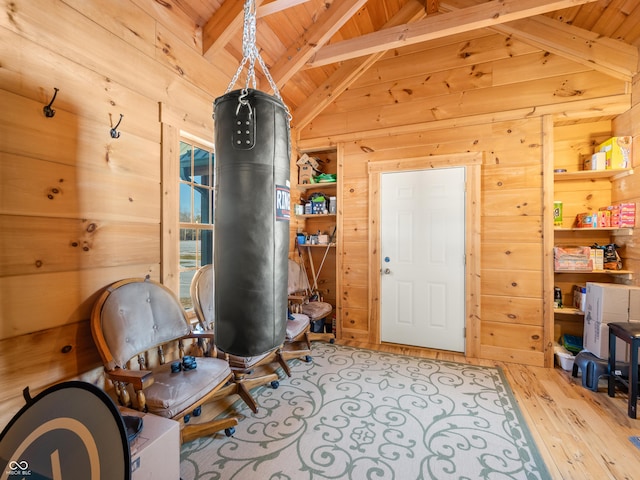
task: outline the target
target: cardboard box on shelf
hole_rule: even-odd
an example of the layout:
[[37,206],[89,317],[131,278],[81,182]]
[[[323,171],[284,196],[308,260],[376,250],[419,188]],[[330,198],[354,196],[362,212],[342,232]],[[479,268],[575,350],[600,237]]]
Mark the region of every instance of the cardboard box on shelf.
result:
[[126,415],[132,415],[142,417],[143,423],[142,429],[134,441],[130,443],[132,480],[176,480],[180,478],[180,427],[179,422],[152,414],[144,413],[126,408],[120,406],[121,414]]
[[629,321],[634,322],[640,322],[640,287],[634,286],[629,286]]
[[591,156],[587,156],[584,160],[584,164],[583,166],[584,170],[605,170],[606,166],[606,152],[594,152]]
[[[586,301],[584,321],[583,344],[585,349],[602,359],[608,359],[609,351],[609,329],[606,323],[617,322],[629,322],[629,309],[630,289],[624,285],[590,282],[586,282]],[[616,349],[616,361],[626,361],[627,355],[626,343],[617,338]]]
[[597,228],[598,224],[598,220],[597,213],[584,212],[576,215],[575,224],[577,228]]
[[635,227],[636,206],[635,202],[623,202],[613,205],[618,209],[619,213],[619,228],[631,228]]
[[320,168],[319,159],[315,157],[309,156],[309,155],[305,153],[299,158],[297,162],[296,162],[298,166],[303,166],[307,165],[311,167],[311,168],[315,170],[319,170]]
[[314,174],[313,168],[309,165],[303,165],[298,167],[299,171],[298,184],[302,185],[305,184],[310,184],[313,182],[312,178]]
[[573,306],[579,310],[584,311],[586,304],[586,285],[573,285]]
[[591,251],[590,247],[582,246],[556,246],[554,249],[554,267],[556,271],[591,271],[593,268],[593,262],[591,258]]
[[591,257],[593,261],[593,271],[604,271],[604,252],[602,248],[595,248],[591,247]]
[[621,136],[619,137],[612,137],[607,140],[596,147],[595,152],[604,152],[606,156],[606,169],[620,169],[629,168],[631,164],[631,160],[632,136]]
[[605,228],[610,227],[611,217],[611,212],[608,210],[599,210],[597,213],[597,224],[598,228]]

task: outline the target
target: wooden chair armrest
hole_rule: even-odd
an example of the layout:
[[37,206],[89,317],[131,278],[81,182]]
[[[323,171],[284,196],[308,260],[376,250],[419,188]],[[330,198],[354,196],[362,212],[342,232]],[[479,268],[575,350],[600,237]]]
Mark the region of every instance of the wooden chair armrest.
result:
[[192,332],[183,338],[189,338],[202,339],[213,340],[214,338],[214,333],[210,331],[194,331]]
[[306,300],[306,296],[304,295],[289,295],[288,298],[288,300],[297,302],[302,303]]
[[140,390],[152,384],[154,380],[152,371],[146,370],[124,370],[119,368],[114,370],[105,372],[111,380],[128,383],[132,384],[135,390]]

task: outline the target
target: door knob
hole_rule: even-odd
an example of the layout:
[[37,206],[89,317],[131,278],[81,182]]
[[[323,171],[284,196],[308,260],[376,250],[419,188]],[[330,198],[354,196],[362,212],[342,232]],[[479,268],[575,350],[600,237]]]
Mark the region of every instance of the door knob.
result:
[[388,275],[389,273],[390,275],[391,271],[389,268],[385,268],[387,269],[384,269],[383,273]]

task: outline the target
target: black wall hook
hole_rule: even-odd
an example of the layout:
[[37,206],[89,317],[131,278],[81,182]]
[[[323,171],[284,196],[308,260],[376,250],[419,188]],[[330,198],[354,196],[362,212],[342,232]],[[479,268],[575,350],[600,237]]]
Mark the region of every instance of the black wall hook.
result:
[[111,137],[115,139],[120,137],[120,132],[117,131],[117,129],[121,122],[123,117],[123,114],[120,114],[120,118],[116,125],[112,128],[111,127],[110,133]]
[[59,90],[58,88],[54,87],[54,93],[52,98],[48,105],[44,106],[43,109],[44,115],[49,118],[53,117],[55,115],[55,111],[52,107],[53,102],[54,102],[56,97]]

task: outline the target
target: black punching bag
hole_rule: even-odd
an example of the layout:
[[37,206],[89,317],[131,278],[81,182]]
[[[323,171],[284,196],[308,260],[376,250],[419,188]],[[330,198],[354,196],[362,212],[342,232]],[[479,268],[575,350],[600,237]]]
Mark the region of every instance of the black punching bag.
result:
[[215,318],[214,331],[216,347],[227,353],[242,356],[255,356],[271,350],[284,342],[287,317],[287,295],[290,204],[289,186],[291,149],[288,112],[280,99],[253,89],[230,91],[214,101],[216,183],[214,224]]

